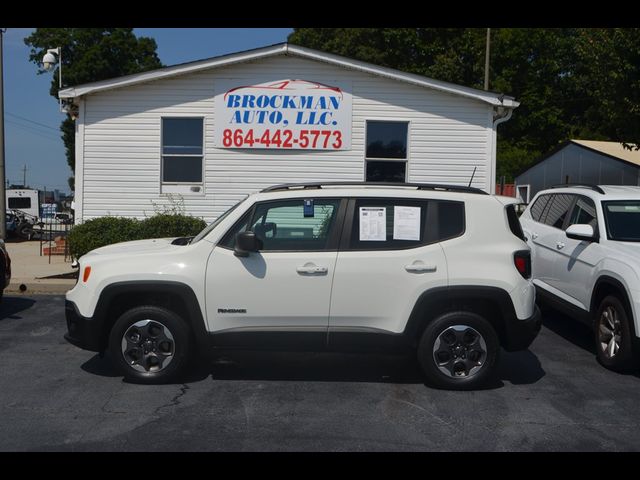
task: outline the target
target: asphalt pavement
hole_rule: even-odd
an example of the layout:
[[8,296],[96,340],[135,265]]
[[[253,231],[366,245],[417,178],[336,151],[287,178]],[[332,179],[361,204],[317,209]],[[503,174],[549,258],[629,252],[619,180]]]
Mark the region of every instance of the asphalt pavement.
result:
[[0,451],[490,451],[640,451],[639,375],[620,375],[602,368],[594,357],[589,330],[556,313],[546,317],[540,335],[528,351],[502,354],[498,380],[484,391],[455,392],[432,389],[424,385],[417,364],[412,358],[374,355],[308,354],[240,352],[220,357],[199,368],[180,385],[143,386],[126,383],[112,368],[109,359],[74,347],[65,341],[64,298],[58,295],[14,296],[7,294],[0,309]]

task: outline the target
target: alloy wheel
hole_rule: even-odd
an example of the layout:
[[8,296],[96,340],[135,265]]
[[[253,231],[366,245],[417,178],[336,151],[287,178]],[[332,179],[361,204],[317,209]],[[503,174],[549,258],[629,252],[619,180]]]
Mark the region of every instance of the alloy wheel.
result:
[[445,329],[437,338],[434,344],[433,351],[433,358],[439,370],[443,373],[452,378],[464,378],[473,376],[481,369],[487,358],[487,348],[485,340],[477,330],[467,325],[455,325]]
[[599,320],[598,333],[598,342],[601,349],[606,358],[613,359],[619,352],[622,340],[622,329],[620,319],[617,311],[615,307],[609,304],[602,312]]
[[141,372],[158,372],[163,370],[170,364],[174,357],[175,351],[175,341],[173,336],[167,327],[158,321],[148,319],[138,321],[129,327],[125,332],[122,338],[121,345],[121,351],[126,363],[135,370]]

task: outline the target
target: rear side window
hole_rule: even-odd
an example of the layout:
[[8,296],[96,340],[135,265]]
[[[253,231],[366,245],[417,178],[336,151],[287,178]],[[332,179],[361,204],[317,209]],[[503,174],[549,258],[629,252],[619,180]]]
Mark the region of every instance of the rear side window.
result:
[[517,237],[524,241],[527,241],[524,234],[517,214],[515,209],[515,205],[511,204],[506,207],[506,211],[509,227],[512,233]]
[[447,201],[431,201],[432,204],[437,212],[438,223],[437,237],[437,241],[441,241],[461,236],[465,230],[465,211],[463,202]]
[[353,250],[388,250],[413,248],[457,237],[465,232],[465,214],[463,202],[449,201],[384,198],[386,199],[360,199],[355,202],[348,249]]
[[374,250],[414,248],[426,243],[427,217],[429,202],[420,200],[384,198],[386,199],[360,199],[356,201],[349,246],[350,249],[359,250]]

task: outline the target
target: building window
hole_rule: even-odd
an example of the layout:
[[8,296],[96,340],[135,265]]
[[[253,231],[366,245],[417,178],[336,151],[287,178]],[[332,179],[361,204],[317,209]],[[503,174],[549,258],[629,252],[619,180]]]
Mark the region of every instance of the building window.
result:
[[366,128],[366,181],[377,182],[405,182],[406,178],[408,143],[408,122],[390,121],[367,121]]
[[175,184],[184,183],[202,183],[203,179],[203,118],[162,118],[162,182]]

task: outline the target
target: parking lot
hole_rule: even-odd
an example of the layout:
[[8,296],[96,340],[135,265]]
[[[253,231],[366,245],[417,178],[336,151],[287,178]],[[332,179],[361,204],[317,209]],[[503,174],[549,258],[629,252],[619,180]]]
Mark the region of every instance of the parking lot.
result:
[[540,335],[529,350],[511,354],[502,352],[499,379],[487,390],[468,392],[437,391],[424,385],[416,363],[410,358],[385,356],[240,352],[220,357],[199,369],[182,385],[142,386],[125,383],[112,369],[107,358],[74,347],[65,341],[64,297],[60,296],[6,296],[0,311],[0,416],[2,420],[1,451],[464,451],[635,451],[640,449],[640,409],[636,408],[640,385],[639,375],[623,375],[605,370],[596,361],[587,329],[561,315],[547,315]]

